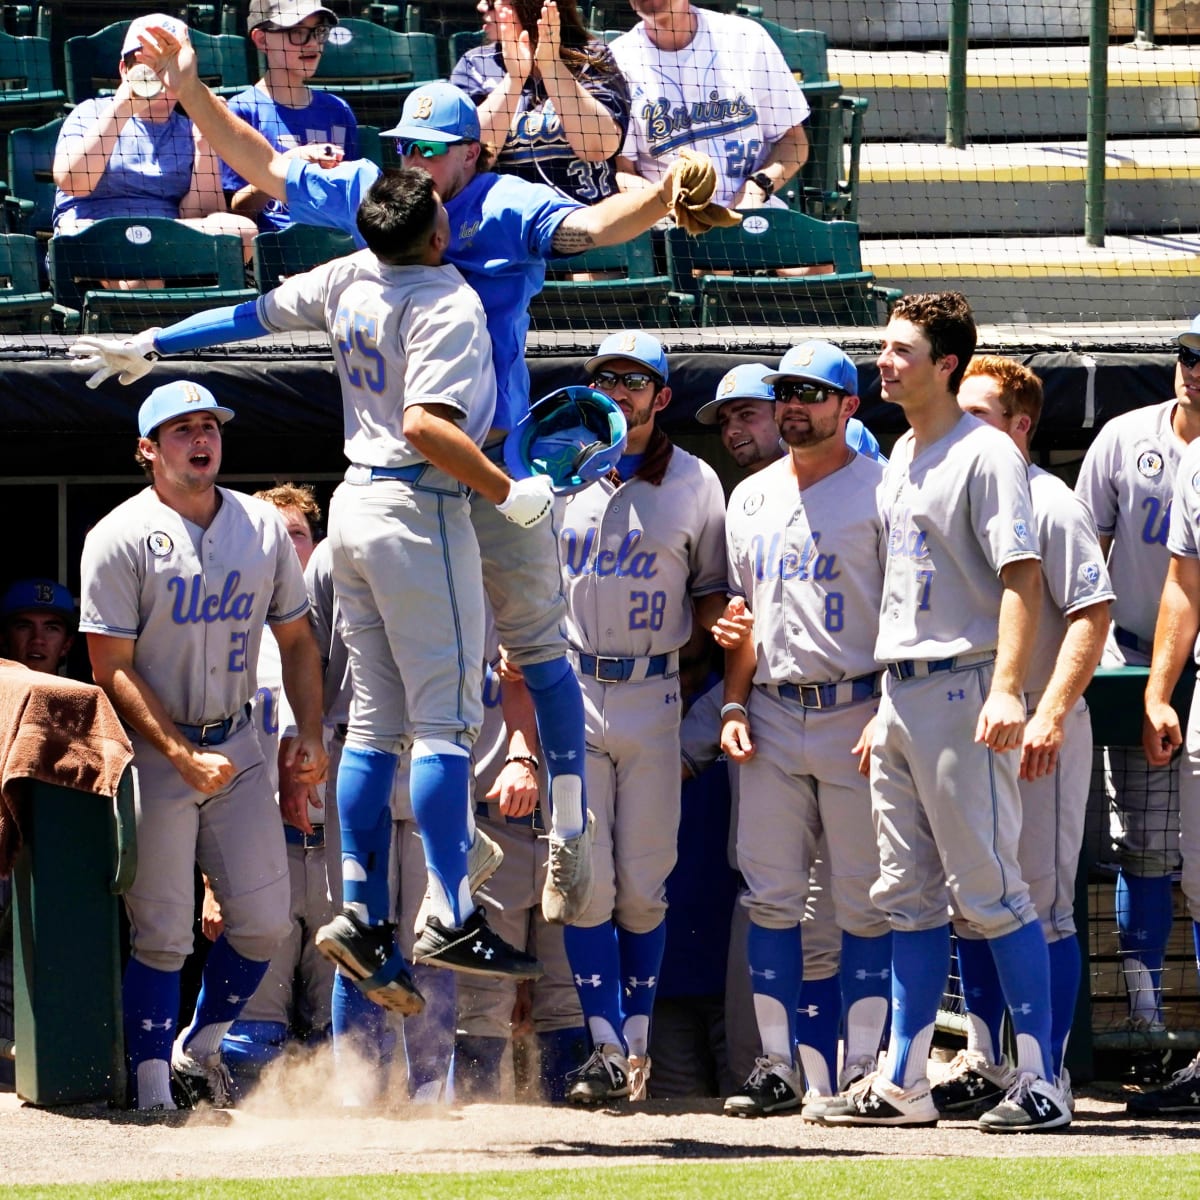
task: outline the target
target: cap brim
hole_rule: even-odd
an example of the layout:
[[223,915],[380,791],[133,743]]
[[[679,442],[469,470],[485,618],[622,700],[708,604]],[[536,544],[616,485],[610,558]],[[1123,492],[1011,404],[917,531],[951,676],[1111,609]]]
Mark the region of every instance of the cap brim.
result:
[[773,403],[773,399],[764,396],[735,392],[707,402],[698,409],[694,415],[698,422],[705,425],[717,425],[719,411],[724,405],[740,401],[751,401],[769,403]]
[[1177,339],[1179,344],[1193,351],[1200,353],[1200,332],[1187,331],[1179,335]]
[[164,423],[199,412],[215,416],[222,425],[233,419],[235,415],[233,410],[221,406],[198,409],[193,406],[161,419],[146,433],[140,436],[149,436]]

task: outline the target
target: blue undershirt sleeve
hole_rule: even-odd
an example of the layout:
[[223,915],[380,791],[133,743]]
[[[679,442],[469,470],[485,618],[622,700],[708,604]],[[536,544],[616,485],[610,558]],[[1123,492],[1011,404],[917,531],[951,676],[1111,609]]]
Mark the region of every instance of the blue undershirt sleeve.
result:
[[253,340],[271,332],[263,323],[258,313],[256,301],[248,301],[234,306],[224,306],[194,314],[162,330],[155,338],[155,348],[162,354],[176,353],[234,341]]

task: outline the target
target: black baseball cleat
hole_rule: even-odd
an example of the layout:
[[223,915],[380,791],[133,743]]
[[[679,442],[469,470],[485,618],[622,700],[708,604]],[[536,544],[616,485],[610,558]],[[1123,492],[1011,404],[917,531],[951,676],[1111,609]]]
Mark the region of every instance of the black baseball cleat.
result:
[[194,1109],[204,1102],[221,1109],[234,1106],[236,1097],[232,1078],[219,1052],[202,1058],[194,1056],[183,1047],[183,1035],[179,1036],[172,1048],[171,1064],[171,1095],[178,1109]]
[[510,945],[489,927],[483,908],[477,907],[458,928],[446,927],[434,915],[428,918],[424,929],[413,948],[413,961],[466,973],[536,979],[543,975],[543,965],[533,956]]
[[1171,1081],[1165,1086],[1155,1090],[1130,1095],[1127,1101],[1127,1113],[1134,1116],[1147,1117],[1200,1116],[1200,1054],[1187,1065],[1175,1073]]
[[584,1105],[603,1104],[630,1096],[630,1064],[621,1047],[613,1045],[602,1045],[596,1049],[584,1065],[576,1071],[568,1073],[569,1086],[566,1098],[570,1103]]
[[744,1085],[724,1101],[723,1110],[725,1115],[741,1117],[761,1117],[798,1108],[801,1103],[801,1086],[799,1076],[791,1064],[782,1062],[767,1056],[762,1056],[756,1059],[755,1066]]
[[979,1110],[999,1102],[1014,1082],[1016,1073],[1006,1062],[995,1064],[989,1062],[983,1054],[972,1050],[961,1050],[955,1057],[946,1076],[930,1090],[938,1111],[945,1114]]
[[338,965],[372,1001],[380,1006],[407,1016],[421,1014],[425,1005],[424,998],[415,984],[395,943],[394,925],[389,923],[371,926],[362,925],[352,913],[345,910],[317,932],[314,943],[320,953]]
[[1018,1074],[1000,1103],[979,1118],[978,1129],[990,1133],[1020,1133],[1048,1131],[1067,1128],[1072,1121],[1072,1112],[1062,1088],[1057,1082],[1040,1078],[1030,1072]]

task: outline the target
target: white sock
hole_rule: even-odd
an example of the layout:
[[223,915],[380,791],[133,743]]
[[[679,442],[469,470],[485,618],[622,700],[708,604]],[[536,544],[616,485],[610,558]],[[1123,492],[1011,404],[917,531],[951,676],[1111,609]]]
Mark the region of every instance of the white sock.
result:
[[611,1024],[604,1017],[588,1017],[588,1027],[594,1046],[598,1048],[604,1045],[610,1045],[618,1047],[625,1054],[625,1050],[621,1039]]
[[929,1056],[936,1024],[930,1023],[911,1039],[909,1051],[905,1066],[904,1077],[898,1084],[907,1090],[927,1077]]
[[647,1053],[648,1043],[649,1017],[645,1015],[636,1015],[627,1018],[623,1026],[623,1032],[630,1056],[644,1057]]
[[584,819],[582,793],[582,778],[577,775],[556,775],[551,781],[551,831],[557,837],[563,839],[575,837],[582,833],[584,828]]
[[828,1074],[828,1066],[824,1057],[817,1049],[799,1043],[798,1053],[807,1089],[820,1096],[832,1096],[835,1092]]
[[139,1062],[136,1069],[138,1105],[139,1110],[146,1110],[158,1107],[174,1111],[177,1107],[171,1096],[169,1063],[163,1059],[152,1059]]
[[882,996],[871,996],[858,999],[851,1006],[845,1018],[846,1033],[843,1060],[843,1066],[868,1058],[874,1060],[878,1054],[889,1009],[889,999]]
[[1036,1038],[1028,1034],[1019,1033],[1016,1037],[1017,1051],[1017,1069],[1019,1073],[1030,1072],[1043,1079],[1049,1078],[1039,1044]]
[[193,1033],[186,1031],[183,1036],[182,1044],[187,1054],[197,1061],[202,1061],[220,1052],[222,1040],[234,1021],[206,1025]]
[[1128,956],[1123,963],[1124,978],[1129,999],[1130,1016],[1156,1022],[1161,1020],[1161,1013],[1157,1004],[1158,996],[1153,974],[1140,959]]
[[967,1048],[978,1053],[983,1056],[989,1065],[996,1065],[998,1061],[996,1050],[994,1046],[990,1031],[986,1022],[968,1011],[965,1015],[967,1023]]
[[787,1014],[783,1004],[773,997],[756,992],[753,996],[754,1007],[763,1053],[772,1058],[791,1064],[793,1060],[793,1048],[788,1025]]

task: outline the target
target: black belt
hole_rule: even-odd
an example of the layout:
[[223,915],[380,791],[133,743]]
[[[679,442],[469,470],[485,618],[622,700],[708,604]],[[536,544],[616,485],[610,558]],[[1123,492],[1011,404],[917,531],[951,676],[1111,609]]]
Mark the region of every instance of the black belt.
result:
[[849,704],[861,702],[878,696],[879,673],[872,673],[847,680],[817,684],[799,684],[785,683],[768,685],[769,689],[782,699],[795,702],[807,709],[833,709]]
[[1114,625],[1113,629],[1114,639],[1118,645],[1124,648],[1134,650],[1146,656],[1151,656],[1153,652],[1153,644],[1128,630]]
[[200,746],[210,746],[222,744],[234,733],[238,732],[250,720],[251,706],[248,702],[242,710],[222,720],[198,725],[192,725],[180,722],[175,722],[178,729],[187,739]]
[[285,841],[290,845],[299,846],[306,850],[323,848],[325,844],[325,826],[321,824],[312,825],[313,834],[306,834],[301,830],[289,824],[284,824]]
[[937,660],[908,660],[886,663],[886,669],[894,679],[901,680],[924,677],[932,673],[960,670],[994,661],[995,654],[992,650],[987,652],[970,653]]
[[578,673],[603,682],[638,681],[655,677],[664,677],[669,673],[674,656],[670,653],[641,657],[613,657],[599,656],[576,651],[573,655]]

